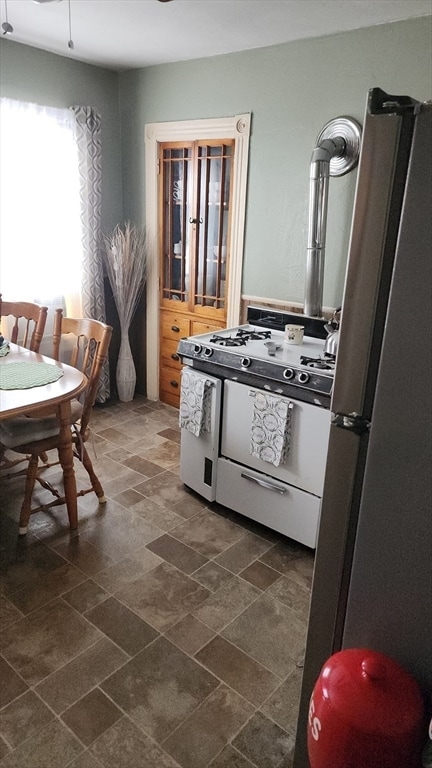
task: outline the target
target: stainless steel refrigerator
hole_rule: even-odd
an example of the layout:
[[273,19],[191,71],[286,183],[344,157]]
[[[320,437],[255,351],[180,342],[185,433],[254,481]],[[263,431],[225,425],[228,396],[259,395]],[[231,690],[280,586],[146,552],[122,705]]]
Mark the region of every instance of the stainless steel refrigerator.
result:
[[388,95],[377,87],[368,92],[346,275],[332,407],[332,422],[314,574],[294,764],[294,768],[307,768],[306,727],[310,694],[324,662],[335,652],[348,647],[367,647],[388,654],[417,679],[426,694],[432,695],[432,593],[431,588],[432,496],[431,492],[432,294],[432,102],[421,104],[408,97]]

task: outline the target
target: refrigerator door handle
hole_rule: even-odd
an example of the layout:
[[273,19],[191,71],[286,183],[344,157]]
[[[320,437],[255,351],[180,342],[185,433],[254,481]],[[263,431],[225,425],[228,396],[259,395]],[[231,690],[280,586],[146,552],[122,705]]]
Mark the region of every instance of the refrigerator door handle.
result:
[[349,414],[341,413],[336,413],[332,420],[332,424],[334,424],[338,427],[352,432],[357,435],[361,435],[370,430],[371,423],[362,415],[354,412]]

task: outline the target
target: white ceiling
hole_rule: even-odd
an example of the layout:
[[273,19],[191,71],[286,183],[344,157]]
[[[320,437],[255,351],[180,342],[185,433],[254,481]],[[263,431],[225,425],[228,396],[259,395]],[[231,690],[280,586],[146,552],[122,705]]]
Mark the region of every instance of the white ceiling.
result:
[[39,4],[30,0],[0,0],[1,22],[6,20],[6,4],[8,20],[15,30],[6,38],[82,61],[120,71],[152,65],[205,57],[256,48],[301,39],[329,35],[349,30],[415,17],[432,14],[432,0],[173,0],[169,2],[154,0],[70,0],[71,27],[74,50],[68,50],[69,30],[69,0],[56,0]]

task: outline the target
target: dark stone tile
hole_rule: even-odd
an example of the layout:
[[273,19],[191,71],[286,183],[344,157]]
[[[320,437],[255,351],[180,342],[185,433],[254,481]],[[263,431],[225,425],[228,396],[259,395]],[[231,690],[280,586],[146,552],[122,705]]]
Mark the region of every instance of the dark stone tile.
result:
[[80,613],[84,613],[88,610],[104,600],[107,596],[107,592],[93,580],[89,579],[80,584],[76,587],[63,595],[63,599]]
[[240,576],[251,583],[255,586],[264,591],[275,581],[280,578],[280,573],[259,561],[255,561],[241,572]]
[[172,508],[172,505],[187,497],[187,492],[178,477],[172,472],[167,470],[162,472],[154,477],[139,484],[135,484],[135,490],[147,497],[152,499],[155,503]]
[[260,557],[260,561],[273,568],[283,574],[285,574],[291,569],[293,560],[303,556],[307,553],[312,551],[291,539],[285,539],[284,541],[280,541],[272,547]]
[[1,768],[56,768],[67,765],[83,751],[83,747],[78,740],[65,725],[55,720],[25,742],[3,759]]
[[209,561],[199,569],[193,573],[193,578],[212,592],[216,592],[218,590],[225,584],[233,578],[233,573],[220,566],[213,561]]
[[[15,540],[5,552],[5,557],[9,557],[10,561],[4,564],[0,578],[0,583],[5,596],[24,588],[33,586],[35,581],[41,576],[51,572],[65,564],[65,560],[58,554],[44,544],[37,542],[31,544],[17,539],[15,534]],[[2,538],[2,547],[6,547],[6,542]]]
[[160,557],[149,551],[145,546],[129,556],[124,557],[119,562],[100,573],[95,575],[94,580],[104,588],[108,592],[115,593],[123,587],[139,578],[162,562]]
[[232,742],[234,746],[255,764],[263,768],[280,768],[283,760],[291,755],[294,747],[294,739],[277,725],[266,718],[262,713],[257,712]]
[[197,619],[190,615],[188,615],[165,633],[167,638],[188,654],[193,655],[201,648],[209,642],[214,636],[214,632],[208,627]]
[[213,557],[219,554],[244,536],[244,532],[241,528],[230,521],[213,514],[209,509],[203,509],[197,513],[194,517],[177,526],[175,530],[175,537],[181,541],[207,557]]
[[37,697],[33,691],[28,691],[23,695],[13,701],[0,712],[0,731],[2,735],[13,749],[17,747],[24,741],[33,736],[51,721],[55,717],[50,709]]
[[175,503],[172,508],[175,513],[184,519],[188,519],[196,515],[200,511],[206,508],[206,501],[188,491],[187,491],[185,496]]
[[259,706],[280,685],[280,678],[275,675],[242,651],[221,637],[217,636],[196,654],[196,659],[255,706]]
[[218,680],[193,660],[161,636],[154,642],[101,684],[102,689],[148,734],[159,742],[166,738],[219,684]]
[[94,687],[120,667],[128,660],[128,656],[107,638],[103,637],[101,640],[75,658],[44,680],[36,687],[36,691],[58,715],[87,693]]
[[0,634],[0,651],[6,659],[29,684],[34,685],[95,643],[101,636],[100,632],[84,619],[72,608],[59,600],[55,600],[48,605],[35,611]]
[[140,452],[140,456],[158,466],[162,469],[170,469],[176,466],[180,463],[180,447],[178,443],[167,440],[163,440],[160,444],[152,447],[148,447],[148,449]]
[[163,562],[140,578],[127,585],[117,593],[117,598],[152,626],[162,632],[166,630],[192,611],[205,600],[209,593],[205,588],[170,564]]
[[125,606],[113,597],[109,598],[86,613],[86,618],[94,624],[121,648],[130,655],[136,654],[157,637],[158,632]]
[[174,512],[173,509],[156,504],[149,499],[140,495],[140,501],[133,506],[133,511],[137,514],[163,531],[169,531],[174,528],[184,520],[184,518]]
[[63,557],[89,576],[91,576],[113,564],[114,560],[101,550],[80,536],[76,536],[68,541],[55,546],[54,549]]
[[[132,723],[128,718],[124,717],[107,730],[90,748],[91,753],[98,759],[97,766],[104,766],[104,768],[179,768],[178,764],[157,745]],[[87,768],[86,764],[81,768]],[[89,764],[88,768],[93,768]],[[71,768],[75,768],[74,764]]]
[[276,598],[301,615],[307,620],[308,616],[310,596],[310,590],[290,578],[282,575],[268,590],[268,594]]
[[113,500],[120,504],[122,507],[128,508],[142,501],[142,495],[133,489],[127,489],[119,494],[113,497]]
[[269,698],[261,708],[264,714],[279,725],[286,731],[295,737],[296,732],[302,679],[302,670],[293,665],[293,669],[291,673],[282,684]]
[[193,613],[194,616],[202,621],[214,630],[219,631],[228,624],[248,607],[257,597],[261,593],[254,586],[237,577],[234,577],[216,592],[211,595]]
[[92,743],[103,733],[123,716],[121,711],[115,705],[103,692],[98,689],[94,689],[62,714],[62,719],[81,741],[87,746]]
[[215,562],[234,573],[238,573],[266,552],[272,546],[269,542],[251,533],[246,533],[242,538],[215,558]]
[[180,429],[171,428],[167,428],[157,433],[161,436],[178,444],[180,444],[181,438],[181,434]]
[[75,586],[85,581],[85,575],[71,564],[63,561],[63,565],[50,573],[38,578],[32,586],[28,586],[10,595],[9,600],[25,615],[45,605]]
[[0,688],[0,707],[3,707],[27,690],[28,686],[16,673],[8,663],[0,656],[0,679],[1,683]]
[[160,466],[139,456],[134,455],[124,460],[123,464],[136,472],[138,472],[148,478],[154,477],[156,475],[160,474],[162,470]]
[[133,512],[133,510],[120,507],[102,520],[96,520],[87,525],[81,536],[87,541],[110,556],[113,560],[118,562],[122,558],[131,555],[162,534],[161,530]]
[[228,745],[223,750],[210,764],[208,768],[257,768],[252,763],[239,753],[239,752]]
[[101,768],[101,763],[94,758],[89,751],[85,751],[75,760],[69,764],[68,768]]
[[292,561],[291,566],[286,569],[285,575],[305,588],[310,591],[312,587],[314,560],[312,556],[306,555],[306,556],[297,558]]
[[8,746],[1,736],[0,737],[0,760],[2,760],[10,751],[9,747]]
[[191,548],[167,534],[164,535],[148,544],[147,548],[185,573],[190,574],[195,571],[207,562],[207,558],[197,552]]
[[4,597],[0,595],[0,631],[6,628],[18,620],[23,616],[22,612],[17,609],[11,602]]
[[[292,665],[304,651],[307,625],[304,620],[281,602],[271,597],[266,593],[261,593],[260,597],[252,604],[222,632],[223,636],[279,676],[284,678],[291,670]],[[265,627],[265,632],[257,631],[257,627]]]
[[226,743],[239,729],[246,722],[253,712],[253,707],[226,686],[222,685],[209,696],[163,744],[164,748],[185,768],[205,768],[211,759],[217,755]]

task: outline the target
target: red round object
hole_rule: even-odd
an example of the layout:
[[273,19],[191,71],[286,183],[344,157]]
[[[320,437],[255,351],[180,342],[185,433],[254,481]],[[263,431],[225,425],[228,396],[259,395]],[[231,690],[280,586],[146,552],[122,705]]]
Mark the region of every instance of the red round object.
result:
[[348,649],[335,654],[324,664],[311,696],[307,737],[310,768],[419,768],[425,711],[423,698],[417,682],[397,663],[383,654],[367,649]]

